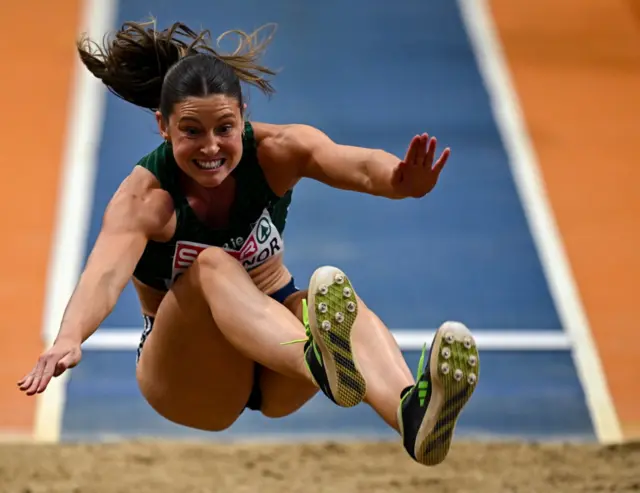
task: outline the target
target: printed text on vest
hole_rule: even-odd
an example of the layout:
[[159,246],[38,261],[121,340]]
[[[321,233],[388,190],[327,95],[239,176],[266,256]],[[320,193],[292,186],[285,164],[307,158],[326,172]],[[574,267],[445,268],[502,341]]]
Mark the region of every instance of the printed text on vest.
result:
[[[238,260],[247,271],[262,264],[272,257],[283,252],[284,248],[284,243],[276,227],[273,223],[269,212],[265,209],[259,218],[254,224],[252,229],[245,241],[240,238],[236,238],[233,243],[237,248],[231,248],[228,243],[222,247],[225,251]],[[200,253],[211,245],[181,240],[177,242],[174,252],[170,284],[174,283],[176,278],[190,267]]]

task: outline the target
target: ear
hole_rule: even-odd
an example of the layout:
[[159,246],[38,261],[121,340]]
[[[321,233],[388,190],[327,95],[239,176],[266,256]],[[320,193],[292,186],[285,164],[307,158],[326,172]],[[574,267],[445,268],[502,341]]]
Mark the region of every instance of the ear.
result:
[[[246,122],[248,117],[247,112],[248,105],[245,103],[243,103],[241,110],[241,118],[242,122]],[[244,134],[244,126],[243,128],[243,136]]]
[[170,142],[170,138],[168,128],[168,124],[167,124],[159,111],[155,111],[155,115],[159,131],[162,137],[165,141]]

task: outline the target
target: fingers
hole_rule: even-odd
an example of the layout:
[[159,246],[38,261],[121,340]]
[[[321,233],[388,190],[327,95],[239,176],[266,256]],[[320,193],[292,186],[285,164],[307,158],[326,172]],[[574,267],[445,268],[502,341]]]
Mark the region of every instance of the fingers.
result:
[[33,370],[26,376],[18,382],[19,389],[30,396],[45,390],[54,373],[55,366],[55,357],[49,355],[47,356],[41,356]]
[[417,150],[415,160],[412,164],[419,166],[423,165],[427,154],[427,148],[429,141],[429,137],[426,133],[421,135],[418,139]]
[[431,137],[433,138],[428,139],[425,145],[425,152],[423,161],[420,163],[424,167],[431,168],[434,158],[437,145],[437,141],[435,137]]
[[44,391],[54,377],[58,377],[68,369],[72,368],[78,364],[81,358],[81,350],[79,345],[69,344],[59,346],[55,346],[48,351],[42,354],[38,359],[37,363],[30,373],[17,382],[19,389],[30,396]]
[[40,357],[35,367],[27,377],[22,385],[20,385],[20,390],[24,391],[28,395],[34,395],[40,383],[42,373],[44,369],[45,363],[45,357]]
[[33,369],[32,372],[27,375],[19,381],[17,385],[19,386],[20,390],[24,391],[30,387],[32,383],[34,378],[33,373]]
[[441,172],[445,165],[451,153],[450,148],[445,148],[445,149],[438,160],[436,162],[432,169],[437,175]]
[[407,153],[405,157],[405,163],[410,166],[415,164],[422,144],[422,140],[421,137],[416,135],[412,139],[409,146]]
[[[434,136],[430,138],[428,133],[414,136],[410,143],[406,157],[404,161],[407,166],[418,166],[427,167],[431,170],[433,163],[437,147],[437,140]],[[434,170],[439,172],[446,163],[451,150],[447,147],[436,163]]]
[[433,162],[437,146],[437,140],[434,136],[429,139],[425,134],[427,140],[425,143],[424,154],[424,158],[421,164],[426,168],[430,169],[438,175],[444,167],[450,155],[451,151],[447,146],[433,166]]
[[36,393],[40,393],[44,391],[48,385],[53,376],[56,365],[54,358],[48,358],[45,363],[40,381],[36,388]]

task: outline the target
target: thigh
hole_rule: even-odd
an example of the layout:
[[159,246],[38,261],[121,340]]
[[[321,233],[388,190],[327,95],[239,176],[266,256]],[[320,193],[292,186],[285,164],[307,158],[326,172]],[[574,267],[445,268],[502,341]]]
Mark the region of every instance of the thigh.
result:
[[156,411],[167,419],[186,426],[213,431],[225,429],[231,425],[243,411],[251,395],[254,379],[254,363],[238,352],[226,339],[215,324],[207,304],[201,295],[194,272],[191,268],[174,284],[161,303],[154,320],[152,330],[148,330],[140,354],[137,370],[137,378],[143,396]]

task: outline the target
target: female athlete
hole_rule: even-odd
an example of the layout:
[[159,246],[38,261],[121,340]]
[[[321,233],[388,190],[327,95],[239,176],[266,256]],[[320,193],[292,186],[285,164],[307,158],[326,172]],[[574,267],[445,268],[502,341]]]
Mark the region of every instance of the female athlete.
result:
[[223,55],[209,45],[207,31],[196,33],[180,22],[159,33],[151,23],[125,23],[113,38],[100,46],[83,36],[78,43],[78,52],[86,68],[120,98],[154,112],[163,142],[135,165],[107,205],[101,230],[66,309],[57,338],[18,385],[28,396],[43,392],[52,378],[80,363],[82,343],[94,333],[114,307],[127,282],[131,279],[139,296],[144,322],[137,358],[137,379],[141,392],[152,408],[168,420],[186,426],[215,432],[230,427],[246,407],[273,418],[291,415],[320,390],[335,404],[348,408],[364,401],[401,435],[408,454],[420,464],[436,465],[446,458],[458,415],[476,387],[479,364],[475,341],[463,323],[447,322],[437,330],[426,364],[424,349],[415,381],[391,332],[357,295],[344,271],[327,265],[314,271],[307,290],[299,290],[283,262],[283,232],[294,186],[301,178],[310,178],[337,188],[397,199],[423,197],[432,190],[451,152],[446,148],[435,162],[436,139],[425,134],[413,137],[403,160],[383,151],[339,145],[315,128],[301,124],[277,125],[247,121],[240,82],[252,84],[268,94],[274,91],[267,77],[275,73],[257,62],[271,36],[259,42],[259,30],[250,35],[237,31],[241,42],[234,53]]

